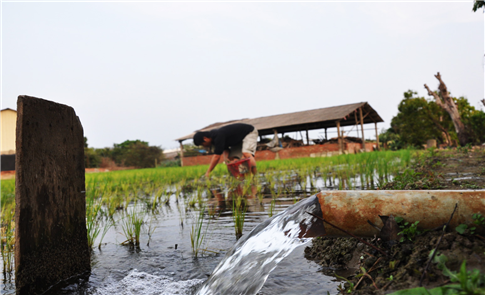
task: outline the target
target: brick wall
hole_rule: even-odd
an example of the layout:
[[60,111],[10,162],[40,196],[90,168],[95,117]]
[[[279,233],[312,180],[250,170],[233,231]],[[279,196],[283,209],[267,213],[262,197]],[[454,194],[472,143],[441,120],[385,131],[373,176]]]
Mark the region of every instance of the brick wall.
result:
[[[205,155],[205,156],[185,157],[182,159],[183,163],[183,166],[205,165],[207,165],[210,163],[212,156],[213,155]],[[220,164],[222,161],[222,156],[221,159],[219,162]]]
[[[338,144],[326,144],[324,145],[314,145],[282,149],[276,153],[268,150],[257,151],[255,155],[256,161],[293,158],[310,157],[314,157],[329,156],[338,154]],[[204,155],[206,156],[184,157],[183,160],[183,166],[207,165],[211,162],[212,155]],[[349,153],[354,153],[359,152],[362,148],[362,144],[358,143],[345,143],[345,150]],[[367,151],[372,151],[375,143],[366,143]],[[219,163],[222,163],[222,156],[221,159]]]

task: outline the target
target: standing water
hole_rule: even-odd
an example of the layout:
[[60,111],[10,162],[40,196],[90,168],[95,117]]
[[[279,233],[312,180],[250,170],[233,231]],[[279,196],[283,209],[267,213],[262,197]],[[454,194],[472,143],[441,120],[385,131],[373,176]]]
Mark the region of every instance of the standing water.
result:
[[[162,295],[181,294],[186,295],[201,294],[258,294],[262,295],[283,294],[310,294],[329,291],[334,294],[338,283],[318,272],[319,266],[312,262],[305,261],[303,257],[303,247],[299,247],[310,241],[312,237],[322,234],[322,223],[310,214],[321,216],[321,210],[315,195],[288,207],[271,218],[263,215],[249,217],[246,222],[254,226],[252,232],[245,232],[243,236],[226,254],[220,263],[218,256],[206,256],[194,259],[183,248],[163,250],[164,240],[172,245],[181,239],[177,235],[163,236],[152,241],[149,248],[133,252],[123,247],[110,244],[94,256],[100,262],[94,261],[93,270],[87,284],[80,281],[48,294],[53,295]],[[211,243],[222,246],[232,244],[226,229],[217,234],[217,228],[224,227],[224,223],[214,227]],[[173,229],[177,219],[171,218],[162,223],[169,229]],[[227,226],[227,230],[234,232],[233,226]],[[157,228],[162,232],[169,233],[161,228]],[[282,267],[275,269],[279,262]],[[208,281],[204,278],[211,273]]]
[[307,212],[321,216],[319,201],[315,195],[288,208],[284,211],[262,223],[252,230],[250,234],[240,239],[234,247],[229,251],[197,294],[201,295],[218,294],[256,294],[262,287],[271,272],[281,260],[290,254],[293,250],[309,241],[311,237],[319,233],[323,234],[321,222]]
[[[294,204],[294,198],[279,198],[274,208],[275,216],[268,219],[267,203],[262,204],[256,199],[247,199],[248,204],[242,238],[236,241],[233,218],[229,208],[232,200],[221,201],[213,198],[209,200],[208,207],[215,205],[217,218],[211,218],[209,222],[209,232],[202,248],[208,250],[198,257],[193,257],[189,233],[193,219],[184,202],[177,202],[174,194],[155,216],[145,216],[146,230],[151,223],[154,229],[146,240],[146,233],[142,235],[141,246],[136,248],[120,245],[125,239],[121,225],[110,228],[100,248],[94,246],[91,257],[92,270],[88,279],[75,279],[52,287],[45,295],[162,295],[181,294],[186,295],[201,294],[257,294],[261,295],[308,294],[323,292],[337,293],[338,282],[320,272],[320,266],[304,258],[304,247],[299,247],[310,239],[318,229],[318,224],[307,211],[319,216],[319,206],[316,197],[310,197]],[[1,294],[15,294],[15,286],[11,283],[2,285]],[[143,214],[144,207],[130,205],[130,211],[135,208]]]

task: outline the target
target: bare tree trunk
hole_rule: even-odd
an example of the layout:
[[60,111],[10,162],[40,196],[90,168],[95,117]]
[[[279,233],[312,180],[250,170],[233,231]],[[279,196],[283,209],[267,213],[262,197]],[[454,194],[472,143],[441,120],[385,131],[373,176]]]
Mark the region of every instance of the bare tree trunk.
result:
[[428,95],[433,96],[437,104],[442,108],[449,114],[451,118],[458,136],[459,141],[462,146],[466,145],[469,141],[469,137],[464,125],[461,120],[458,110],[457,106],[449,94],[446,86],[442,80],[439,71],[435,77],[440,81],[439,88],[439,94],[432,91],[430,89],[425,83],[424,86],[428,91]]

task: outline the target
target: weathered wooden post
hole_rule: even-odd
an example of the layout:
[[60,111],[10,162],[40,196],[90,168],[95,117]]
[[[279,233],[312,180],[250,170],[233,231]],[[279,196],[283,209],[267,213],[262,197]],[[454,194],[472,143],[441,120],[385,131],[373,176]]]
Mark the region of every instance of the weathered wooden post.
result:
[[182,140],[179,141],[180,147],[180,159],[181,167],[184,167],[183,163],[184,153],[184,148],[182,142]]
[[90,273],[90,251],[87,244],[84,162],[84,146],[82,126],[72,107],[29,96],[19,96],[17,104],[18,112],[16,134],[16,184],[15,199],[16,203],[15,216],[16,227],[15,234],[15,273],[16,293],[20,295],[27,294],[40,294],[57,282],[81,274]]
[[337,136],[338,134],[337,141],[338,145],[339,153],[343,153],[342,144],[342,142],[340,132],[340,121],[336,121],[337,131]]
[[309,133],[308,126],[306,126],[306,135],[307,145],[310,145]]
[[377,126],[377,122],[375,122],[376,139],[377,150],[381,151],[380,150],[379,136]]
[[362,107],[359,108],[360,120],[361,127],[362,139],[362,145],[364,152],[368,151],[366,149],[364,133],[364,128],[363,123],[364,125],[364,119],[362,109]]

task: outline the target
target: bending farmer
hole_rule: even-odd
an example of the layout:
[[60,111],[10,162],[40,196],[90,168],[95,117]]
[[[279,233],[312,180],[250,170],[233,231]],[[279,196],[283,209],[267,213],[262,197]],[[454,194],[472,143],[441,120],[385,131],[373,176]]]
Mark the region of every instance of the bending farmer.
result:
[[221,127],[221,128],[205,132],[198,132],[194,135],[193,140],[195,145],[207,147],[214,146],[214,154],[211,160],[209,168],[204,176],[208,177],[219,161],[222,154],[224,162],[237,158],[242,152],[243,158],[249,158],[249,166],[252,174],[257,174],[256,163],[254,156],[257,145],[258,131],[254,126],[242,123],[236,123]]

